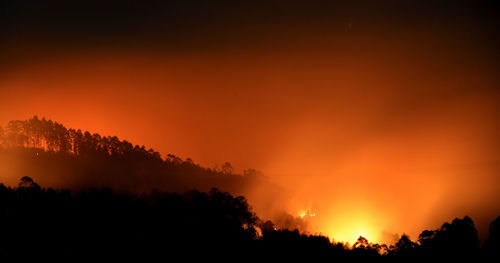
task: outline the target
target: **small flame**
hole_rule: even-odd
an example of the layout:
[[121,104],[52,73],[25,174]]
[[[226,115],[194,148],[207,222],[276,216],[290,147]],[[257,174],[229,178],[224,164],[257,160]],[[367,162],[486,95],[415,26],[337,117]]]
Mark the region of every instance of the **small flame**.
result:
[[300,218],[303,219],[305,218],[303,217],[315,217],[316,215],[316,213],[311,213],[308,209],[307,211],[301,212],[299,215]]

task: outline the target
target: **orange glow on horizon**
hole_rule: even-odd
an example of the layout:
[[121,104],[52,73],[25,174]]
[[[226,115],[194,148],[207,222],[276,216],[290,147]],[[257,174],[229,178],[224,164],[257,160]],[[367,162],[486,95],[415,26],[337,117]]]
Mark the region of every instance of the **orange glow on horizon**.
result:
[[335,218],[330,219],[331,222],[329,227],[325,227],[325,234],[335,241],[338,242],[346,242],[351,245],[355,243],[360,236],[365,237],[368,241],[373,243],[388,242],[387,240],[381,240],[381,230],[379,225],[374,222],[373,215],[361,211],[357,212],[353,211],[348,211]]
[[298,215],[302,220],[306,220],[308,223],[317,224],[322,221],[326,222],[330,222],[329,226],[319,228],[321,231],[316,234],[325,235],[335,242],[349,243],[347,244],[352,245],[357,241],[360,236],[365,237],[369,242],[376,243],[383,242],[380,237],[380,229],[375,223],[370,220],[370,214],[361,215],[343,214],[341,218],[322,218],[320,214],[317,218],[315,213],[310,214],[306,213],[302,213]]

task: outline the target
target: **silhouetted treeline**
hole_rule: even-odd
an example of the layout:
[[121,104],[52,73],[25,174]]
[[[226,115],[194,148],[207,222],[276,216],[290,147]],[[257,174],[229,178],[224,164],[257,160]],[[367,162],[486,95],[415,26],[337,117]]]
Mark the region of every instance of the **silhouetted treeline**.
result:
[[[4,128],[0,127],[0,163],[8,164],[0,170],[0,176],[7,183],[14,184],[17,177],[30,176],[37,179],[41,184],[52,187],[79,190],[91,187],[109,187],[121,191],[129,191],[137,193],[148,192],[152,189],[181,192],[191,189],[206,191],[214,187],[239,195],[244,195],[252,200],[252,205],[262,211],[272,211],[272,206],[279,203],[285,196],[283,189],[267,180],[261,173],[253,169],[247,169],[241,174],[234,173],[231,164],[227,162],[214,168],[206,168],[193,162],[190,158],[183,159],[171,154],[162,157],[157,151],[119,139],[115,136],[103,136],[80,130],[68,129],[59,123],[36,116],[30,119],[10,121]],[[173,139],[166,136],[165,140]]]
[[[15,258],[20,256],[75,258],[105,256],[115,258],[162,256],[189,251],[209,251],[214,255],[225,255],[235,252],[251,255],[314,255],[327,258],[350,257],[495,257],[500,258],[500,217],[491,223],[489,235],[482,246],[472,219],[467,217],[443,224],[440,229],[423,231],[415,241],[404,234],[395,245],[373,243],[361,236],[354,245],[332,242],[326,236],[305,234],[293,229],[304,227],[291,216],[283,214],[274,222],[260,220],[250,208],[244,197],[234,197],[228,193],[258,196],[253,203],[260,199],[261,211],[271,211],[273,203],[285,203],[278,198],[284,198],[280,188],[267,182],[260,172],[250,169],[242,175],[235,174],[229,162],[216,169],[205,168],[188,159],[184,160],[170,154],[164,158],[156,151],[111,137],[66,128],[58,123],[35,117],[25,121],[11,121],[3,130],[0,126],[0,175],[5,179],[23,177],[18,186],[13,188],[0,184],[0,221],[1,225],[0,258]],[[44,185],[49,185],[53,188],[43,188],[30,177],[36,178]]]
[[440,229],[423,231],[418,241],[412,241],[404,234],[396,245],[374,244],[362,237],[353,245],[332,242],[326,237],[319,235],[305,235],[295,231],[277,229],[271,221],[262,222],[251,210],[244,197],[234,197],[228,193],[214,189],[208,192],[190,191],[180,194],[155,191],[142,195],[117,193],[108,188],[97,189],[93,188],[74,193],[67,190],[57,190],[50,188],[43,188],[29,177],[23,177],[17,187],[13,188],[0,184],[0,224],[1,228],[0,259],[44,258],[57,259],[75,259],[79,258],[98,259],[160,258],[171,259],[175,256],[192,257],[204,257],[238,255],[245,258],[256,258],[271,255],[286,257],[303,256],[328,258],[359,257],[414,257],[459,256],[463,257],[498,256],[499,248],[499,217],[492,223],[489,236],[484,248],[480,248],[473,222],[467,217],[444,224]]
[[83,257],[105,256],[125,258],[129,256],[175,254],[178,250],[189,249],[197,250],[210,248],[213,252],[225,249],[247,248],[250,242],[257,238],[256,226],[257,218],[250,210],[244,197],[232,197],[229,193],[213,189],[208,192],[190,191],[183,194],[166,193],[158,191],[154,191],[147,195],[118,194],[107,188],[99,189],[93,188],[75,193],[65,190],[43,189],[29,177],[23,177],[18,188],[9,188],[0,183],[0,224],[1,228],[0,257],[18,259],[24,256],[69,257]]

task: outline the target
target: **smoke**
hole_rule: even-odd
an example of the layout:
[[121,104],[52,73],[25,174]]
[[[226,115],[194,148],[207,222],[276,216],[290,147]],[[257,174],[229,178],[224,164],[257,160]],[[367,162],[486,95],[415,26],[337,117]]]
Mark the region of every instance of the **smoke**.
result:
[[[113,135],[154,148],[163,154],[172,153],[209,167],[230,161],[239,173],[248,168],[260,169],[274,186],[249,185],[243,190],[259,215],[273,219],[288,227],[295,225],[310,232],[320,232],[352,242],[359,233],[374,241],[393,241],[392,233],[408,233],[414,240],[422,229],[435,228],[454,217],[471,216],[476,222],[482,235],[500,207],[498,174],[500,170],[498,126],[499,102],[498,18],[493,7],[461,1],[452,4],[413,2],[382,4],[316,3],[309,5],[286,4],[276,1],[262,9],[262,4],[205,6],[190,3],[147,9],[153,16],[115,14],[122,27],[121,34],[106,36],[107,28],[92,33],[96,26],[80,16],[67,18],[66,13],[44,6],[54,12],[35,12],[38,16],[14,12],[11,19],[12,32],[25,32],[22,38],[11,37],[5,47],[5,62],[0,75],[0,123],[40,115],[63,123],[69,127],[78,127],[102,134]],[[33,28],[55,37],[34,46],[41,37],[28,32]],[[78,26],[66,31],[66,23],[53,23],[46,16],[54,13],[55,22],[68,19]],[[305,211],[316,214],[295,222]],[[46,23],[35,24],[25,17],[38,18]],[[137,8],[127,8],[123,14],[136,14]],[[107,21],[103,11],[97,21]],[[91,6],[83,14],[93,14]]]

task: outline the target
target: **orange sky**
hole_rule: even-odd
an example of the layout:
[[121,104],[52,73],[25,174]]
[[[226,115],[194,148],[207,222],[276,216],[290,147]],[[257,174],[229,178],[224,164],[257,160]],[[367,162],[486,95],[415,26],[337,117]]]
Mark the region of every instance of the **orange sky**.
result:
[[[258,36],[270,38],[254,44],[231,43],[222,47],[210,42],[213,46],[180,51],[170,47],[164,49],[143,44],[127,48],[89,47],[61,50],[58,45],[23,49],[9,48],[9,64],[3,66],[0,76],[0,124],[13,119],[26,119],[36,115],[58,121],[69,127],[80,128],[107,135],[112,135],[154,148],[164,154],[172,153],[209,167],[228,161],[239,171],[248,168],[258,169],[293,193],[293,198],[282,207],[296,216],[308,209],[316,216],[309,218],[314,230],[352,242],[358,233],[378,241],[390,241],[392,233],[409,233],[413,239],[423,228],[434,228],[455,217],[471,215],[483,231],[500,210],[500,173],[498,121],[499,108],[498,65],[491,51],[492,43],[468,32],[475,23],[466,24],[466,33],[454,29],[448,24],[431,27],[432,23],[398,28],[392,21],[370,16],[361,18],[365,12],[333,20],[336,34],[324,34],[326,29],[300,19],[293,23],[276,24]],[[190,43],[207,36],[197,31],[196,37],[182,40]],[[250,32],[253,28],[244,23],[241,27]],[[227,34],[231,36],[235,28],[229,27]]]

